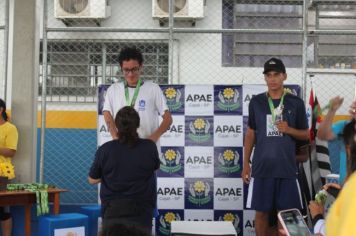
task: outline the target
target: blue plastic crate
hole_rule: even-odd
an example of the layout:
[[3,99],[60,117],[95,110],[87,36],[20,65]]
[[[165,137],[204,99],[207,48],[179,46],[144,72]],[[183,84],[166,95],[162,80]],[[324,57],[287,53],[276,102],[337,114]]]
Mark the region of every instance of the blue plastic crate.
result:
[[88,228],[89,220],[87,215],[76,213],[66,213],[64,214],[63,214],[43,216],[39,218],[39,235],[44,236],[54,236],[54,230],[57,229],[69,228],[80,227],[84,227],[85,231],[85,236],[89,236],[88,232]]
[[83,206],[80,208],[80,212],[83,214],[87,215],[89,218],[89,236],[97,236],[98,230],[98,219],[101,215],[101,205],[91,205],[89,206]]

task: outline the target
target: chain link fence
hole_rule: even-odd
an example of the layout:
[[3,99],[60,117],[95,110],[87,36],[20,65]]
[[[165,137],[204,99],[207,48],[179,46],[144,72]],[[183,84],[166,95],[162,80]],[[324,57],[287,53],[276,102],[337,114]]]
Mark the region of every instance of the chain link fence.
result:
[[315,90],[321,106],[327,105],[330,98],[337,95],[343,96],[345,99],[343,105],[338,111],[337,115],[347,115],[349,107],[354,99],[355,92],[356,70],[356,5],[355,1],[323,1],[319,0],[310,2],[309,9],[312,13],[309,18],[308,46],[307,55],[308,74],[306,87],[308,92],[311,86]]
[[[160,84],[264,84],[262,69],[264,62],[271,57],[281,58],[286,64],[288,76],[287,83],[301,85],[306,92],[303,97],[308,97],[311,85],[316,92],[321,106],[326,105],[331,96],[340,95],[346,96],[344,106],[339,110],[340,114],[347,114],[347,105],[352,102],[356,67],[356,5],[354,1],[290,0],[174,0],[170,11],[169,0],[110,0],[45,0],[45,29],[43,37],[40,63],[41,68],[39,98],[47,112],[46,121],[45,144],[40,150],[44,158],[44,181],[72,190],[61,199],[63,203],[92,203],[97,201],[96,188],[88,185],[86,179],[96,148],[96,114],[97,106],[96,89],[99,84],[110,84],[123,79],[118,62],[118,54],[124,46],[137,46],[144,54],[143,80],[152,80]],[[47,71],[42,66],[47,65]]]

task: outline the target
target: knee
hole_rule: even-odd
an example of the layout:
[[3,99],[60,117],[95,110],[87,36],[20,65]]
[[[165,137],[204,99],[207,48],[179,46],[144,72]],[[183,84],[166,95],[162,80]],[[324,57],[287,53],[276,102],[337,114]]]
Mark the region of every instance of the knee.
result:
[[4,213],[0,215],[0,221],[5,221],[9,219],[11,219],[11,214],[9,213]]
[[269,216],[268,212],[259,212],[257,210],[255,216],[256,220],[261,220],[266,221],[268,220],[268,216]]

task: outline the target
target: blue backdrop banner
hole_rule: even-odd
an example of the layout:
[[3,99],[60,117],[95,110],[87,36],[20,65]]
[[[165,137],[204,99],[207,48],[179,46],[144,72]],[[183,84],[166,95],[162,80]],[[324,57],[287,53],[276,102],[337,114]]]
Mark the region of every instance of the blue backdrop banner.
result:
[[[266,91],[267,87],[263,85],[160,85],[163,93],[167,100],[167,104],[173,116],[173,123],[170,128],[160,139],[161,147],[160,161],[161,165],[157,173],[157,186],[159,215],[156,217],[155,224],[156,235],[169,235],[171,221],[178,220],[232,221],[238,235],[249,236],[255,235],[254,224],[254,211],[245,208],[247,189],[241,178],[243,155],[243,136],[247,123],[249,100],[255,95]],[[98,124],[98,146],[110,140],[110,135],[107,131],[101,110],[105,92],[108,86],[104,85],[99,87]],[[286,88],[292,93],[299,96],[301,87],[297,85],[287,85]]]

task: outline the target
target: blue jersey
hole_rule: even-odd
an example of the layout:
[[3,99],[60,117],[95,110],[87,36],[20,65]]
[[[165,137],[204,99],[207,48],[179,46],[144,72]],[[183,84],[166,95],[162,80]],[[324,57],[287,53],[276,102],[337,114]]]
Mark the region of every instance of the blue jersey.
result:
[[347,163],[346,152],[344,143],[342,139],[342,135],[344,128],[350,121],[348,121],[342,120],[344,121],[339,121],[333,124],[332,127],[332,131],[336,138],[341,139],[340,144],[341,142],[340,148],[339,159],[339,175],[340,173],[339,179],[339,183],[342,185],[346,177],[347,171]]
[[[263,93],[255,96],[251,99],[249,106],[249,113],[248,126],[254,130],[256,138],[255,148],[252,161],[252,177],[263,178],[296,178],[297,169],[296,166],[296,141],[292,136],[284,134],[278,131],[277,127],[273,124],[271,112],[269,106],[267,93]],[[290,94],[286,94],[284,98],[283,111],[282,116],[284,121],[288,121],[288,126],[296,129],[303,130],[308,129],[308,126],[305,107],[303,100],[295,95]],[[274,108],[278,106],[280,102],[280,99],[273,99]]]

